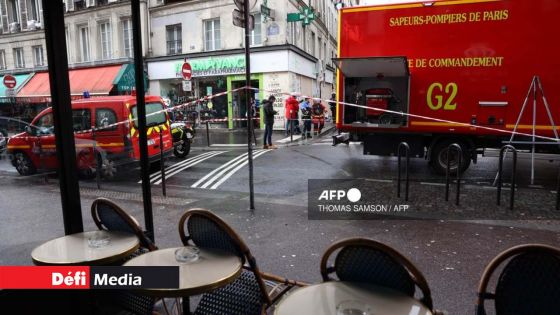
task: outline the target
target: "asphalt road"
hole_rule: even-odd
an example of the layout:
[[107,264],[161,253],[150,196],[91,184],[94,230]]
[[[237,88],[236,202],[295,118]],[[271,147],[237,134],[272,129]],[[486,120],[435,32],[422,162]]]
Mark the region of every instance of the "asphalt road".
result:
[[[520,158],[515,213],[523,213],[527,217],[499,217],[508,212],[506,195],[502,207],[495,206],[495,190],[491,184],[496,173],[497,157],[483,157],[463,175],[460,207],[444,200],[443,178],[430,172],[424,160],[412,158],[410,167],[411,185],[409,202],[395,196],[396,158],[363,156],[361,144],[354,144],[331,147],[327,136],[304,142],[276,142],[282,146],[276,150],[255,150],[254,168],[256,201],[255,212],[248,209],[248,174],[244,147],[224,146],[241,142],[246,136],[241,133],[233,135],[212,136],[218,146],[207,147],[201,142],[185,160],[170,158],[167,162],[167,198],[162,196],[156,171],[152,183],[156,243],[162,248],[180,245],[176,224],[181,214],[188,208],[201,207],[210,209],[226,220],[245,239],[263,270],[310,282],[320,282],[319,263],[323,252],[332,242],[349,237],[368,237],[390,245],[412,260],[427,277],[434,299],[434,305],[450,314],[472,314],[477,283],[486,264],[498,253],[512,246],[525,243],[543,243],[559,246],[560,226],[557,221],[534,214],[534,209],[554,210],[558,161],[549,162],[548,157],[539,157],[534,186],[530,182],[530,161],[525,155]],[[5,160],[0,160],[0,253],[0,265],[31,265],[30,252],[34,247],[47,240],[63,235],[62,217],[57,181],[52,175],[46,183],[42,176],[21,178]],[[346,179],[367,181],[372,187],[370,193],[378,196],[381,203],[390,202],[405,204],[418,209],[419,218],[412,220],[399,220],[391,216],[373,220],[308,220],[308,179]],[[95,229],[88,210],[94,198],[101,196],[115,200],[143,223],[142,199],[139,171],[135,169],[120,173],[115,179],[103,181],[100,191],[92,180],[80,182],[85,230]],[[458,219],[449,213],[467,213]],[[280,134],[274,141],[283,140]]]

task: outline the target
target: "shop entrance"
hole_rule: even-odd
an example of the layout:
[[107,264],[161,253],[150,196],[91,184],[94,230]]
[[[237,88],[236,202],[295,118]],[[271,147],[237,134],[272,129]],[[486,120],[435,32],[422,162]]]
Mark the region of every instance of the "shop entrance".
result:
[[[260,101],[258,98],[258,92],[254,90],[249,90],[243,89],[232,93],[232,115],[234,119],[233,124],[234,128],[247,128],[247,120],[234,120],[239,118],[248,118],[247,112],[246,99],[249,94],[252,100],[253,108],[253,118],[259,118],[260,111],[258,108]],[[245,81],[232,81],[232,89],[237,89],[245,86]],[[260,128],[260,119],[254,119],[253,124],[255,129]],[[260,86],[258,80],[251,80],[251,86],[256,87]]]

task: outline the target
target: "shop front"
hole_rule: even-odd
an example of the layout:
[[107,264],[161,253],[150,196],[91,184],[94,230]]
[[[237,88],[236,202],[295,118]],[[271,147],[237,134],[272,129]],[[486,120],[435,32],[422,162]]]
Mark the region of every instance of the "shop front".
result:
[[[245,91],[216,95],[241,87],[245,86],[245,62],[244,55],[228,55],[224,56],[217,56],[190,58],[186,59],[192,67],[192,78],[190,84],[183,84],[181,69],[185,59],[179,59],[148,62],[148,72],[151,82],[150,93],[169,99],[170,104],[174,106],[186,103],[192,100],[203,100],[195,103],[188,107],[187,110],[196,110],[202,120],[211,119],[216,122],[213,126],[228,128],[246,127],[246,122],[242,123],[237,119],[246,117],[246,107],[241,108],[240,105],[245,98]],[[253,75],[254,85],[258,87],[263,75]]]

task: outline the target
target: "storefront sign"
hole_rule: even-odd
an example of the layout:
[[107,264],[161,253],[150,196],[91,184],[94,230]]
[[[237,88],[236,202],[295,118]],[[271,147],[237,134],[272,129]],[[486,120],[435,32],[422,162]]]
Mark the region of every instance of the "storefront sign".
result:
[[[192,68],[192,76],[195,77],[210,76],[234,74],[245,73],[245,60],[243,55],[239,55],[237,56],[211,57],[199,59],[190,59],[189,62]],[[182,71],[183,61],[175,62],[175,69],[176,77],[181,78],[182,76]]]

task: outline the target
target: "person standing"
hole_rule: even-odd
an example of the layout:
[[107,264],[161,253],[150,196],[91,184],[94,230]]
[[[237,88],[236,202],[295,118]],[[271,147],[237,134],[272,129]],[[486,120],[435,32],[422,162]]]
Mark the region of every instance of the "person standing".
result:
[[273,104],[276,99],[274,95],[270,95],[268,99],[263,102],[262,107],[263,105],[264,119],[265,127],[263,143],[263,149],[276,149],[277,147],[273,145],[271,140],[274,121],[274,117],[277,113],[273,108]]
[[326,107],[321,103],[320,99],[313,99],[313,104],[311,109],[312,113],[312,119],[314,127],[314,133],[318,135],[321,133],[323,126],[324,128],[324,123]]
[[336,123],[336,94],[333,92],[331,96],[329,104],[330,106],[331,115],[331,119],[333,123]]
[[290,136],[291,130],[295,127],[294,123],[294,120],[297,119],[297,116],[299,108],[299,104],[296,98],[296,93],[294,92],[286,99],[285,103],[285,107],[286,129],[286,136]]
[[310,98],[306,98],[301,104],[300,102],[300,107],[301,115],[303,122],[303,127],[304,125],[302,136],[303,139],[307,138],[311,138],[311,106],[309,103]]

